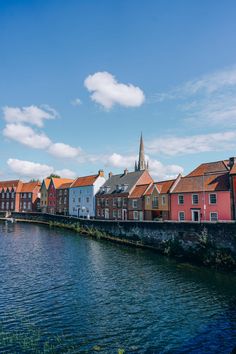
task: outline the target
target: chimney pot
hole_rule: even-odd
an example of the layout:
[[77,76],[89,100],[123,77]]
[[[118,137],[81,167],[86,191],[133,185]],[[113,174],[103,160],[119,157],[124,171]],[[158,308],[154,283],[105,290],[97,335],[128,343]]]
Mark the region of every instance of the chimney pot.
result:
[[108,174],[109,178],[111,178],[113,174],[112,172],[109,172],[109,176]]
[[103,170],[99,170],[98,173],[98,174],[100,177],[104,177],[104,171]]

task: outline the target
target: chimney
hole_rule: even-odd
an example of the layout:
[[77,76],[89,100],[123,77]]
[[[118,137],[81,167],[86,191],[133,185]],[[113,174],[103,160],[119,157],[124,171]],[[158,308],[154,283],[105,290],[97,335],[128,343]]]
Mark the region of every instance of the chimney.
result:
[[108,177],[111,178],[113,174],[114,173],[110,172],[109,173]]
[[127,175],[128,174],[128,170],[127,167],[124,171],[124,175]]
[[235,163],[236,165],[236,157],[231,157],[230,156],[228,165],[230,169],[232,168]]
[[104,177],[104,171],[103,170],[99,170],[98,173],[98,174],[100,177]]

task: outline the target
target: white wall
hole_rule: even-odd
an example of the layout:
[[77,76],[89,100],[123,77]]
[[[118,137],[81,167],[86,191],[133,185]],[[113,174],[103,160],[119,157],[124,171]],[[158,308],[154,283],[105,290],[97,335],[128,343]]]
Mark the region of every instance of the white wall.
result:
[[69,215],[74,216],[87,217],[88,215],[91,217],[95,217],[95,196],[98,191],[100,188],[105,182],[106,181],[104,177],[99,176],[96,180],[93,186],[78,187],[70,188],[69,191]]

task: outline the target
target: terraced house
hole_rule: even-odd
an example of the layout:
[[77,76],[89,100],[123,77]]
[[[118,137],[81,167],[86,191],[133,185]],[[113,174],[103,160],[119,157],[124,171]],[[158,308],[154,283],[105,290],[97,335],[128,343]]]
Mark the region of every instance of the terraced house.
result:
[[35,212],[40,210],[40,195],[41,183],[38,181],[32,181],[34,182],[23,183],[23,184],[20,191],[20,211],[23,212]]
[[58,178],[52,177],[50,180],[49,186],[48,189],[48,212],[51,214],[56,214],[57,210],[58,210],[57,203],[57,190],[60,189],[61,186],[66,183],[70,183],[70,185],[73,181],[73,179],[62,178]]
[[46,213],[48,212],[48,190],[51,178],[45,178],[42,183],[40,191],[41,198],[40,199],[40,206],[41,212]]
[[178,221],[192,221],[196,222],[205,221],[225,221],[232,220],[233,216],[232,209],[232,192],[230,186],[230,172],[233,166],[234,165],[230,165],[230,160],[220,161],[207,163],[203,163],[185,177],[179,177],[170,189],[171,197],[171,220]]
[[22,181],[18,180],[12,180],[8,181],[0,181],[0,211],[17,211],[17,213],[20,209],[20,192],[23,184]]
[[122,174],[113,175],[111,172],[108,179],[100,189],[96,196],[96,218],[102,219],[119,220],[142,220],[145,218],[144,209],[144,193],[153,182],[153,180],[148,171],[148,165],[145,160],[143,139],[141,134],[140,142],[139,155],[139,161],[135,163],[135,172],[129,172],[126,168]]
[[73,183],[74,181],[70,182],[69,182],[61,184],[56,190],[56,213],[62,215],[69,215],[69,189]]

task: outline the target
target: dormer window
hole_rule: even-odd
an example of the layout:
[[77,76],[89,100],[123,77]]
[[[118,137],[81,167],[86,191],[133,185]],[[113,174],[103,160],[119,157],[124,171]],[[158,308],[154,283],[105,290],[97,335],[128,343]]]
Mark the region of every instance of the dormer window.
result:
[[119,192],[121,189],[121,185],[116,185],[116,192]]

